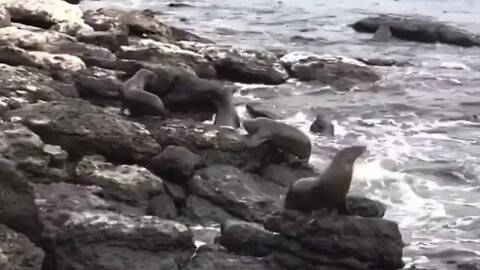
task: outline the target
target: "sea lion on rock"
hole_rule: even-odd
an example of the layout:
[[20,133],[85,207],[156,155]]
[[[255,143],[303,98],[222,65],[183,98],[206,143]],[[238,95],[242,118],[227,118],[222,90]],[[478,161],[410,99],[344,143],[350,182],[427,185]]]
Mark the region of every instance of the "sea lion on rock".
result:
[[281,122],[276,121],[272,119],[264,117],[260,117],[253,119],[248,119],[243,121],[244,129],[252,136],[245,141],[246,147],[255,147],[267,141],[273,142],[276,146],[284,151],[294,155],[300,159],[300,160],[308,162],[309,158],[310,158],[312,146],[309,137],[297,128]]
[[219,126],[228,126],[236,129],[240,127],[240,119],[233,103],[233,89],[229,88],[224,91],[219,99],[213,100],[217,110],[215,117],[214,125]]
[[123,113],[128,106],[131,116],[142,116],[146,115],[155,116],[166,116],[168,112],[167,112],[161,99],[154,94],[144,90],[145,85],[153,83],[158,78],[152,71],[145,69],[140,69],[128,80],[125,83],[119,90],[121,101],[121,105],[120,112]]
[[379,42],[387,42],[391,39],[392,35],[390,27],[388,24],[382,23],[382,25],[381,23],[374,34],[373,39],[373,40]]
[[350,146],[338,151],[327,168],[322,175],[316,177],[302,178],[291,184],[286,194],[284,208],[306,212],[310,212],[317,210],[325,209],[329,211],[336,210],[340,214],[348,214],[346,203],[346,196],[350,188],[353,172],[353,166],[356,159],[366,151],[366,146]]

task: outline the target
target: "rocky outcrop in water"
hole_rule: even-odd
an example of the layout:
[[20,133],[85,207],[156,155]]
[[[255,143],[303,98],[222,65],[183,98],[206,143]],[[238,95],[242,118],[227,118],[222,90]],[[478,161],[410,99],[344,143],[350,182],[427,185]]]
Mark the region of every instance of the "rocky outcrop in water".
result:
[[372,83],[381,79],[380,75],[360,61],[348,57],[328,55],[320,55],[302,52],[292,52],[283,56],[280,60],[288,69],[292,76],[302,81],[317,81],[323,84],[331,86],[336,89],[342,91],[349,90],[359,84],[364,83]]
[[[284,196],[289,185],[299,178],[315,176],[319,173],[309,164],[291,164],[289,155],[268,142],[254,148],[247,147],[241,131],[205,123],[217,112],[214,105],[236,90],[235,82],[268,84],[277,87],[291,76],[304,80],[319,80],[323,83],[335,85],[337,80],[348,80],[353,84],[374,82],[380,77],[365,65],[322,57],[310,58],[312,65],[291,61],[264,50],[248,50],[214,43],[187,31],[165,24],[152,11],[103,9],[81,12],[75,1],[49,0],[11,0],[0,3],[0,191],[0,268],[6,265],[19,269],[65,270],[70,269],[134,269],[154,270],[247,269],[257,270],[298,269],[398,269],[402,267],[402,239],[396,224],[383,218],[387,209],[383,204],[364,197],[348,196],[347,204],[352,216],[309,216],[282,214]],[[119,113],[119,92],[124,82],[143,67],[157,74],[157,80],[145,89],[160,97],[171,114],[165,119],[153,117],[133,117]],[[284,114],[266,106],[250,104],[248,110],[255,117],[283,118]],[[222,224],[220,231],[200,230],[199,225],[217,227]]]
[[381,24],[385,24],[389,26],[394,37],[404,40],[428,43],[436,43],[436,42],[466,47],[479,46],[480,44],[480,38],[479,36],[461,29],[439,22],[422,19],[406,17],[402,17],[387,15],[381,15],[364,18],[352,24],[351,26],[356,32],[375,33],[378,28]]

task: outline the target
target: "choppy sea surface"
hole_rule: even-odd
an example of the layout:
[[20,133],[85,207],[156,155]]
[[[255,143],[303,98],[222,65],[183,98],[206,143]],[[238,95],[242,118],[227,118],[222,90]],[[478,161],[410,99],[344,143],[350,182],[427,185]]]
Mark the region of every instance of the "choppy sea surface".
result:
[[[353,144],[366,144],[369,152],[356,163],[351,193],[378,199],[388,205],[386,217],[399,223],[406,246],[404,254],[407,266],[414,265],[431,269],[457,269],[453,261],[474,260],[480,258],[480,121],[475,115],[480,115],[480,48],[464,48],[439,44],[425,44],[395,40],[389,43],[376,43],[369,41],[372,35],[356,33],[347,25],[365,16],[388,13],[419,16],[438,20],[480,34],[480,0],[361,0],[285,0],[281,1],[253,0],[232,1],[210,0],[181,1],[191,7],[170,8],[167,1],[153,0],[132,0],[98,1],[84,0],[81,8],[118,7],[130,9],[147,8],[164,13],[160,17],[171,24],[191,30],[216,42],[254,48],[336,54],[353,57],[380,58],[408,61],[413,65],[402,67],[374,67],[384,78],[370,88],[343,92],[336,92],[317,85],[291,81],[284,85],[267,87],[278,94],[265,98],[262,103],[275,105],[278,111],[287,116],[285,121],[305,131],[314,143],[314,155],[310,163],[320,167],[325,166],[336,149]],[[315,117],[315,112],[321,112],[333,119],[336,135],[333,139],[311,134],[308,127]],[[242,117],[246,117],[244,108],[239,107]]]

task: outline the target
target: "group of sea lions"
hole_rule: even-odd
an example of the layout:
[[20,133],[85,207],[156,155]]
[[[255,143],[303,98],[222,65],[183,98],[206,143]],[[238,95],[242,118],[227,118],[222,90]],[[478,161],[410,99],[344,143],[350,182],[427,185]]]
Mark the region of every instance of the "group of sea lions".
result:
[[[366,146],[351,146],[338,151],[325,171],[320,176],[299,179],[290,185],[285,197],[284,208],[309,213],[324,209],[341,214],[349,214],[346,204],[346,196],[350,188],[355,160],[366,151]],[[243,127],[249,133],[244,145],[250,148],[256,147],[267,141],[272,143],[281,150],[295,156],[301,162],[308,162],[311,154],[312,148],[311,142],[308,136],[296,127],[265,117],[243,120]],[[152,71],[145,69],[139,69],[119,90],[119,95],[121,99],[121,114],[128,108],[131,116],[159,116],[166,117],[169,113],[162,101],[158,96],[145,90],[145,85],[156,80],[157,76]],[[214,101],[217,111],[215,117],[214,124],[218,126],[228,126],[237,130],[241,125],[240,119],[233,103],[233,90],[227,89],[222,97]]]

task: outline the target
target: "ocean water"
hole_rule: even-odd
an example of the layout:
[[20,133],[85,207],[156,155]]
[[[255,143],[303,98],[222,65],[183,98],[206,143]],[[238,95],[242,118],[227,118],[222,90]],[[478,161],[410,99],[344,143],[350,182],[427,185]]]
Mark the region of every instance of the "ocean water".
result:
[[[363,0],[295,0],[271,1],[261,0],[223,1],[217,0],[181,1],[191,7],[169,8],[167,1],[151,0],[127,0],[96,1],[84,0],[81,8],[118,7],[130,9],[147,8],[163,13],[159,17],[171,24],[191,30],[219,43],[234,44],[245,47],[290,51],[308,51],[321,54],[329,53],[352,57],[381,58],[409,61],[412,65],[403,67],[374,67],[384,78],[372,87],[346,92],[337,92],[314,85],[291,80],[282,86],[268,86],[266,91],[277,91],[277,96],[262,100],[265,105],[274,105],[287,117],[284,121],[300,128],[308,134],[314,144],[312,164],[320,167],[325,166],[336,149],[354,144],[366,144],[369,152],[356,163],[351,193],[378,199],[388,205],[386,217],[399,223],[405,243],[404,259],[408,266],[414,265],[431,269],[457,269],[455,262],[478,260],[480,255],[480,120],[470,116],[480,115],[480,48],[464,48],[439,44],[423,44],[396,40],[386,44],[370,42],[371,34],[355,33],[348,25],[363,17],[382,13],[412,15],[439,20],[480,34],[480,0],[385,0],[381,1]],[[334,121],[336,138],[328,138],[309,133],[309,126],[315,117],[315,112],[322,112]],[[248,99],[247,90],[253,86],[244,85],[245,90],[236,96]],[[239,112],[246,118],[244,107],[239,106]]]

